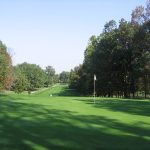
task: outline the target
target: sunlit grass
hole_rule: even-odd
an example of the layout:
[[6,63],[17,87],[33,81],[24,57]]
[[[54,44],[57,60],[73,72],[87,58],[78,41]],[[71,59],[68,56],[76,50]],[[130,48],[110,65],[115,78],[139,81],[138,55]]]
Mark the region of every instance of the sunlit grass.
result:
[[143,101],[127,99],[118,99],[114,98],[112,99],[96,98],[96,104],[93,103],[93,97],[78,97],[74,91],[69,91],[66,85],[57,85],[57,86],[34,93],[30,95],[24,94],[14,94],[10,93],[6,95],[1,95],[0,98],[0,149],[5,150],[41,150],[59,150],[63,149],[74,150],[92,150],[96,149],[109,150],[123,149],[134,150],[148,150],[150,145],[150,101],[148,100]]

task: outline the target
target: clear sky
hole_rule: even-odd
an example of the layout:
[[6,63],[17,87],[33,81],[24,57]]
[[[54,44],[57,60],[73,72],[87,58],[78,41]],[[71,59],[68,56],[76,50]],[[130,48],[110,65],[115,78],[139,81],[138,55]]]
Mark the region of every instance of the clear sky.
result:
[[121,18],[125,18],[128,22],[130,20],[132,11],[136,6],[141,5],[145,6],[147,0],[0,0],[0,40],[4,42],[11,52],[13,59],[13,65],[25,62],[38,64],[43,68],[49,65],[53,66],[58,74],[62,71],[68,71],[83,62],[84,50],[86,49],[87,43],[91,35],[99,35],[102,31],[104,24],[112,19],[116,20],[118,22]]

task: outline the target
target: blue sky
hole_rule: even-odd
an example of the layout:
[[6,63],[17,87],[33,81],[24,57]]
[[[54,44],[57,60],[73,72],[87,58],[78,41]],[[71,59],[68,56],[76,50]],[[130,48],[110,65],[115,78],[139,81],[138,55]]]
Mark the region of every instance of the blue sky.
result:
[[104,24],[110,20],[114,19],[118,22],[121,18],[125,18],[128,22],[130,20],[132,11],[136,6],[141,5],[145,6],[146,0],[0,0],[1,9],[0,10],[0,39],[8,47],[13,59],[13,65],[24,62],[33,63],[40,65],[43,68],[49,65],[53,66],[58,74],[62,71],[68,71],[83,62],[84,52],[86,48],[90,36],[95,35],[99,35],[102,31]]

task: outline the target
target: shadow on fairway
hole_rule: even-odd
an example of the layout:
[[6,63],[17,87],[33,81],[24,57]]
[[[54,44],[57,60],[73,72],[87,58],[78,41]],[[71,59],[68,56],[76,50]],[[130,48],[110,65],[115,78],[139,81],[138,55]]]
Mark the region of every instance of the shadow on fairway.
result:
[[96,104],[93,103],[93,99],[91,98],[84,99],[78,98],[80,99],[74,99],[74,100],[86,102],[84,103],[88,104],[93,105],[93,107],[99,108],[103,108],[108,109],[114,111],[118,111],[132,114],[146,116],[150,116],[150,101],[146,101],[130,100],[118,99],[114,99],[106,100],[108,99],[100,100],[96,100]]
[[58,93],[58,96],[80,96],[80,94],[75,91],[77,90],[71,89],[67,89],[66,87],[66,90]]
[[53,92],[53,96],[70,96],[68,97],[75,96],[80,96],[80,95],[75,89],[71,89],[67,87],[69,86],[62,86],[64,87],[60,90],[54,93]]
[[23,100],[27,100],[27,97],[30,97],[30,95],[26,95],[25,98],[23,95],[19,94],[14,96],[3,94],[4,95],[0,95],[0,101],[7,101],[5,102],[13,100],[20,100],[18,101]]
[[[0,150],[31,150],[35,149],[54,150],[113,150],[121,149],[128,150],[149,150],[150,140],[142,138],[150,135],[150,130],[143,128],[139,126],[129,126],[126,124],[121,123],[111,119],[94,115],[79,115],[74,112],[62,110],[50,109],[50,107],[47,108],[41,105],[29,104],[7,101],[1,101],[0,104]],[[117,130],[114,134],[110,132],[110,129]]]

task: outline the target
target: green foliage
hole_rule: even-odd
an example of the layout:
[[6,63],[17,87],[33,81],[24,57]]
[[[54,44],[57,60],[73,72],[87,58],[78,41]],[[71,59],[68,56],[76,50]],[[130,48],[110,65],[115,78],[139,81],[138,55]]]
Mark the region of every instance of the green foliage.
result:
[[109,97],[114,95],[118,96],[131,97],[131,93],[134,98],[136,91],[137,93],[141,90],[145,92],[145,98],[150,91],[150,80],[149,82],[150,76],[150,23],[149,16],[145,14],[150,11],[149,7],[150,3],[149,2],[145,11],[143,7],[138,7],[133,11],[132,18],[132,22],[128,22],[123,19],[121,19],[117,28],[116,21],[112,20],[105,24],[104,27],[103,33],[98,36],[99,37],[93,36],[90,38],[89,42],[84,54],[84,62],[82,67],[75,67],[75,69],[71,71],[70,80],[70,87],[74,87],[80,92],[86,94],[93,94],[93,77],[95,73],[97,77],[96,86],[96,94],[103,96],[109,96]]
[[59,74],[55,74],[55,75],[53,79],[54,83],[59,83]]
[[55,69],[51,66],[47,66],[45,70],[46,78],[45,86],[46,84],[47,88],[48,86],[54,84],[56,79],[55,76]]
[[[17,84],[14,83],[14,90],[15,89],[22,88],[18,91],[22,91],[23,89],[23,88],[28,90],[29,91],[33,90],[37,88],[43,87],[45,82],[46,82],[46,76],[44,70],[41,69],[38,65],[34,64],[22,63],[24,64],[20,64],[15,67],[15,79],[16,77],[15,83],[17,80]],[[19,75],[16,74],[19,72]],[[15,87],[16,85],[19,87]],[[20,86],[18,86],[19,84]]]
[[13,78],[12,71],[12,65],[11,58],[8,52],[7,53],[7,48],[0,40],[0,90],[5,89],[9,89],[12,83]]
[[19,73],[15,75],[15,78],[12,88],[16,93],[20,93],[28,89],[29,84],[27,79],[24,74],[20,73]]
[[59,78],[60,82],[63,83],[68,83],[69,82],[69,78],[70,74],[69,72],[64,71],[60,73]]

